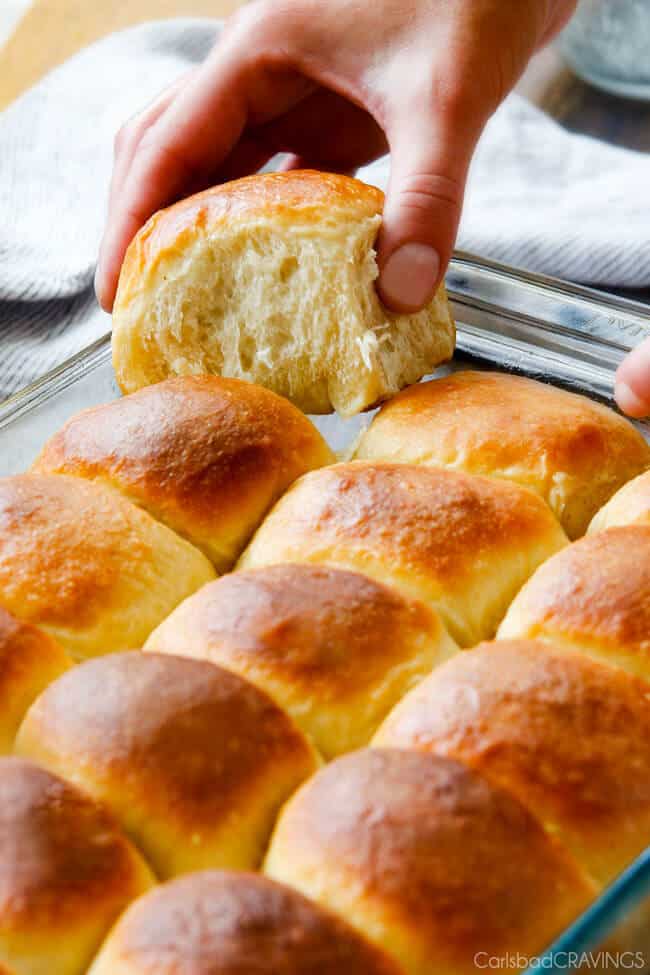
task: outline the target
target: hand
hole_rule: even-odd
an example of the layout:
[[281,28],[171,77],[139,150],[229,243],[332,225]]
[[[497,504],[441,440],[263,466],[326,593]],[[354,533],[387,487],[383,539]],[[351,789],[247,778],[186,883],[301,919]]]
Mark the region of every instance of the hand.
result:
[[205,64],[165,93],[141,115],[127,124],[117,137],[109,216],[96,276],[97,295],[106,311],[112,308],[122,260],[131,238],[155,210],[201,188],[256,171],[277,152],[291,152],[289,166],[351,172],[391,149],[392,170],[378,245],[379,294],[388,306],[398,311],[413,311],[427,303],[442,278],[454,244],[470,158],[487,120],[516,82],[533,52],[561,28],[576,6],[573,0],[259,0],[233,17]]
[[642,418],[650,415],[650,339],[646,339],[634,350],[627,357],[617,371],[615,393],[617,403],[623,412],[635,418]]

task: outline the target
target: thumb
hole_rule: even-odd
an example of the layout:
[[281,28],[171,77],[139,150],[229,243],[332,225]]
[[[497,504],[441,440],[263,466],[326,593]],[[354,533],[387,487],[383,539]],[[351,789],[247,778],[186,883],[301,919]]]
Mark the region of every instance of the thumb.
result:
[[391,151],[391,174],[378,246],[379,281],[378,288],[381,299],[390,308],[399,312],[416,312],[429,302],[443,277],[452,252],[459,223],[468,168],[480,131],[476,126],[468,127],[466,122],[432,116],[425,122],[420,111],[417,117],[400,124],[389,135]]
[[616,374],[615,395],[617,403],[623,412],[630,416],[637,418],[642,418],[650,415],[650,339],[646,339],[630,353],[620,366]]

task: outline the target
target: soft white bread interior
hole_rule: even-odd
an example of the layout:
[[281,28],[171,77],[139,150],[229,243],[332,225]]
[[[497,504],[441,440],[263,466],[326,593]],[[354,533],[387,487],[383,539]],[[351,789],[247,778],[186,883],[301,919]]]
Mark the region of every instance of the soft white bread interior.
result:
[[444,288],[417,315],[388,312],[376,294],[377,267],[373,245],[382,219],[383,193],[350,177],[306,171],[257,175],[213,188],[156,214],[135,237],[124,260],[113,316],[113,357],[117,380],[126,393],[174,375],[214,374],[250,380],[282,394],[306,412],[354,414],[390,396],[452,357],[456,335]]
[[498,631],[499,639],[531,638],[547,640],[559,646],[584,652],[650,681],[650,525],[633,525],[616,528],[580,539],[551,558],[537,570],[513,601]]
[[383,407],[357,445],[356,458],[418,463],[509,479],[528,487],[545,499],[571,539],[584,534],[594,513],[626,482],[650,466],[650,448],[639,431],[628,421],[606,407],[582,396],[526,378],[507,374],[466,370],[413,386],[398,395]]
[[538,822],[517,800],[464,765],[443,757],[406,750],[367,749],[339,758],[322,769],[292,796],[280,816],[264,868],[271,877],[293,886],[336,912],[400,961],[408,975],[475,975],[477,952],[500,957],[509,952],[536,955],[587,905],[597,888],[562,845],[544,831]]
[[613,527],[636,524],[650,525],[650,471],[647,471],[625,484],[594,517],[589,527],[589,533],[593,534]]
[[205,659],[234,671],[266,691],[284,707],[327,759],[366,744],[391,706],[435,666],[458,650],[433,609],[361,574],[321,566],[288,564],[232,573],[202,588],[174,611],[151,635],[144,649]]
[[355,461],[322,468],[299,479],[273,508],[240,559],[240,568],[252,568],[287,562],[320,563],[361,572],[433,607],[459,645],[470,646],[493,636],[514,595],[539,564],[565,545],[567,538],[547,505],[533,492],[506,481],[417,465]]
[[600,885],[608,884],[640,854],[650,839],[650,696],[647,685],[631,675],[581,654],[560,650],[540,641],[497,641],[458,655],[437,669],[395,707],[375,737],[374,744],[384,747],[414,748],[457,759],[468,764],[517,797],[562,842]]
[[344,922],[290,888],[262,876],[243,872],[205,871],[186,876],[159,886],[135,902],[120,919],[87,975],[404,975],[398,965]]

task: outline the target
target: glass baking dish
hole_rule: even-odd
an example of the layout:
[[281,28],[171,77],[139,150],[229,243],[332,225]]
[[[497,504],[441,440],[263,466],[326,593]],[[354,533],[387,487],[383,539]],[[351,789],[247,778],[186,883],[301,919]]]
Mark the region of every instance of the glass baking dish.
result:
[[[548,381],[614,406],[613,397],[614,371],[627,352],[650,333],[650,306],[505,267],[464,253],[456,253],[446,279],[458,327],[457,351],[452,363],[441,371],[466,367],[500,369]],[[531,960],[530,971],[559,972],[593,968],[603,971],[619,968],[650,973],[650,847],[541,957]],[[111,366],[110,338],[108,334],[39,381],[0,405],[0,476],[24,471],[32,462],[46,439],[78,410],[119,397]],[[335,415],[312,418],[333,448],[344,454],[373,415],[369,413],[345,421]],[[645,421],[635,424],[650,442],[650,423]]]

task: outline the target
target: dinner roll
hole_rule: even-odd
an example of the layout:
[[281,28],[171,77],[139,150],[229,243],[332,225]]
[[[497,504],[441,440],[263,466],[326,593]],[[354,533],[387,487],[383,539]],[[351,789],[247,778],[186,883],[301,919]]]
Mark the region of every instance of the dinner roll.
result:
[[463,647],[493,635],[513,596],[538,565],[566,543],[564,533],[544,502],[531,492],[506,482],[420,466],[358,462],[335,465],[303,476],[278,503],[257,532],[241,560],[240,567],[249,568],[283,562],[318,562],[362,572],[430,605],[438,611],[454,639]]
[[203,661],[134,652],[107,656],[79,665],[50,686],[30,708],[17,736],[16,751],[65,777],[108,806],[162,878],[209,866],[250,869],[260,862],[280,804],[317,765],[315,752],[291,721],[266,695],[237,676]]
[[355,414],[420,378],[454,353],[455,330],[443,286],[424,310],[413,314],[396,314],[383,307],[373,286],[378,275],[374,243],[381,221],[383,193],[349,177],[308,171],[255,175],[210,189],[153,216],[132,241],[123,264],[113,315],[113,360],[119,384],[126,393],[173,375],[214,374],[255,381],[287,397],[305,412]]
[[34,626],[20,622],[0,607],[0,754],[11,752],[17,730],[29,706],[45,687],[72,665],[72,661],[61,647],[48,635]]
[[582,651],[650,680],[650,525],[613,528],[606,532],[581,539],[551,559],[537,571],[516,597],[499,629],[498,638],[541,638],[566,648]]
[[108,813],[76,788],[29,762],[7,757],[0,760],[0,971],[4,965],[12,975],[83,975],[107,931],[128,903],[151,886],[153,879],[147,866],[116,826]]
[[0,605],[23,621],[39,625],[58,640],[76,659],[141,645],[152,630],[188,595],[216,576],[211,565],[197,549],[108,488],[67,476],[21,475],[0,478]]
[[359,443],[355,456],[362,459],[412,462],[462,470],[471,474],[491,475],[512,480],[535,491],[549,504],[571,539],[584,534],[593,515],[621,485],[650,466],[650,447],[633,425],[609,409],[589,399],[530,379],[499,373],[464,371],[406,389],[382,408]]
[[122,399],[87,410],[72,418],[46,445],[34,468],[43,473],[64,473],[103,482],[116,489],[199,547],[222,572],[231,566],[269,507],[300,474],[333,461],[333,455],[312,423],[291,404],[267,390],[246,382],[209,377],[187,377],[169,380]]
[[601,885],[608,883],[642,851],[650,840],[650,692],[644,682],[581,654],[560,651],[545,643],[530,641],[504,641],[480,646],[447,662],[397,705],[374,739],[378,746],[424,749],[465,762],[514,795],[573,852],[575,857]]
[[270,694],[312,739],[321,753],[328,758],[368,743],[382,719],[405,692],[457,649],[434,610],[360,574],[314,565],[280,565],[261,569],[234,573],[209,584],[183,603],[149,638],[145,649],[205,659],[233,670]]
[[340,758],[317,773],[287,804],[277,825],[265,865],[266,872],[334,910],[396,958],[409,975],[474,973],[477,951],[496,958],[515,951],[530,956],[541,950],[585,907],[595,893],[595,886],[566,850],[544,830],[519,802],[463,765],[449,759],[409,751],[368,749]]
[[613,527],[634,524],[641,524],[650,525],[650,470],[640,475],[622,487],[595,516],[589,527],[589,533],[592,534]]
[[132,905],[114,928],[88,975],[241,975],[400,975],[401,970],[396,963],[342,921],[291,889],[256,874],[207,871],[178,879],[158,887]]

